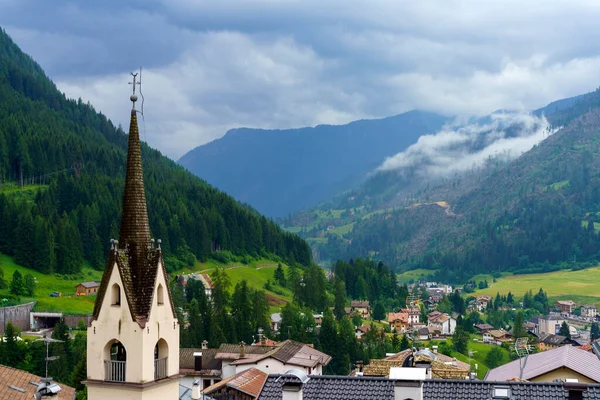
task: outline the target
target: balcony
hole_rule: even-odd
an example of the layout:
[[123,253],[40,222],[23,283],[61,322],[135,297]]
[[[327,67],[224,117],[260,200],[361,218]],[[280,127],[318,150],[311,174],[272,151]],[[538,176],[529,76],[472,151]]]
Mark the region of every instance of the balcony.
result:
[[154,373],[154,379],[156,380],[166,378],[168,375],[167,371],[168,357],[163,357],[165,358],[160,358],[155,360],[154,363],[154,368],[155,366]]
[[105,361],[105,380],[112,382],[125,382],[126,372],[126,361],[110,361]]

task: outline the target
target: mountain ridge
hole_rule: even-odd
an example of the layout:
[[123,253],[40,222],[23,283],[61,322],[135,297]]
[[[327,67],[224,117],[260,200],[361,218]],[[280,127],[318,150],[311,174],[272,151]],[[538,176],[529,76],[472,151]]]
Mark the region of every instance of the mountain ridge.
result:
[[359,182],[385,158],[413,143],[421,134],[437,130],[450,119],[440,115],[423,111],[414,110],[406,113],[381,119],[359,120],[343,125],[319,125],[312,127],[273,130],[245,128],[236,128],[229,131],[221,138],[192,150],[182,157],[178,162],[192,172],[232,194],[240,200],[271,216],[280,216],[315,204],[338,192],[349,189]]

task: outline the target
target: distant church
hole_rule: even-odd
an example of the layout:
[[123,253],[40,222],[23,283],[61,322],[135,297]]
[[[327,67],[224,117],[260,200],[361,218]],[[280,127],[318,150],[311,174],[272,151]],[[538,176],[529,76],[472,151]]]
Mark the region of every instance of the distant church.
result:
[[176,316],[169,288],[160,241],[155,242],[151,238],[146,205],[139,134],[135,105],[137,98],[135,94],[136,79],[134,75],[134,94],[130,97],[133,103],[129,133],[126,177],[119,240],[111,241],[112,245],[97,297],[93,314],[93,320],[87,332],[87,387],[89,400],[119,400],[123,399],[156,400],[171,400],[179,398],[179,323]]

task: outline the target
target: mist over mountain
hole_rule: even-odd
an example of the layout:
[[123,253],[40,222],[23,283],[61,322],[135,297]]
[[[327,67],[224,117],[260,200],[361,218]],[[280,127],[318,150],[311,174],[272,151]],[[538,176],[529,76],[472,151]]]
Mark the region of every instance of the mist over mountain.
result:
[[445,126],[440,133],[421,138],[417,143],[389,159],[360,187],[323,204],[317,209],[282,221],[283,225],[307,238],[322,261],[369,255],[387,262],[399,269],[424,268],[435,269],[440,279],[461,280],[482,272],[495,273],[508,270],[521,273],[574,267],[573,260],[584,263],[600,259],[598,224],[600,218],[600,169],[596,131],[600,128],[600,90],[571,99],[560,100],[530,114],[498,113],[463,126]]
[[260,212],[272,217],[283,216],[301,209],[311,207],[339,193],[356,187],[388,157],[400,152],[416,142],[422,135],[436,132],[451,119],[437,114],[420,111],[411,111],[397,116],[373,120],[362,120],[339,126],[330,125],[284,130],[267,130],[243,128],[231,130],[222,138],[192,150],[180,159],[179,163],[198,176],[243,202],[250,204]]

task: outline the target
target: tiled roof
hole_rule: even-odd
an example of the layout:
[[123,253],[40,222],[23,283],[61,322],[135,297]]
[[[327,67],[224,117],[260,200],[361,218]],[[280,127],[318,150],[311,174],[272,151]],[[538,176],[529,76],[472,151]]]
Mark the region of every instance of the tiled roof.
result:
[[[98,290],[98,294],[93,313],[94,319],[97,319],[106,292],[112,270],[116,263],[123,284],[123,288],[133,320],[137,322],[141,327],[145,327],[151,308],[158,269],[161,268],[165,278],[167,275],[161,250],[157,248],[151,248],[150,231],[148,220],[144,187],[141,153],[136,111],[132,109],[129,134],[126,176],[118,249],[111,249],[101,283]],[[166,290],[170,305],[175,316],[175,311],[168,286]]]
[[212,393],[216,393],[226,388],[232,389],[243,393],[255,398],[259,395],[268,376],[269,375],[255,368],[251,368],[232,376],[204,389],[201,393],[210,395]]
[[[375,400],[394,399],[394,381],[384,378],[360,377],[330,376],[311,376],[309,381],[303,385],[302,390],[303,400]],[[283,385],[287,383],[300,383],[299,379],[291,375],[269,375],[258,400],[282,400],[282,393]]]
[[180,369],[195,369],[195,360],[194,353],[201,352],[202,354],[202,370],[212,370],[221,369],[222,361],[215,359],[217,353],[217,349],[188,348],[180,348],[179,351],[180,356],[179,359],[179,363]]
[[[217,350],[215,357],[216,359],[237,360],[240,358],[240,344],[225,344],[221,344]],[[246,357],[259,356],[269,352],[275,349],[275,346],[245,346],[244,350]]]
[[[331,357],[328,355],[319,351],[308,345],[290,340],[287,340],[278,344],[265,353],[256,357],[237,358],[232,364],[236,365],[253,364],[263,359],[271,357],[285,364],[308,367],[314,367],[319,364],[326,365],[331,361]],[[249,346],[252,348],[256,347],[269,350],[269,346]]]
[[474,325],[475,327],[476,328],[483,331],[489,330],[493,330],[495,328],[489,324],[485,323],[487,324],[478,324]]
[[432,380],[430,381],[425,381],[423,389],[423,399],[429,400],[467,399],[472,400],[485,400],[494,398],[494,387],[501,386],[509,388],[509,398],[517,400],[564,400],[569,398],[568,393],[563,387],[562,383],[535,383],[513,382],[492,382],[461,380]]
[[388,316],[388,322],[391,323],[397,320],[400,320],[407,323],[408,321],[408,313],[400,312],[396,313],[389,313]]
[[203,284],[204,287],[208,289],[212,289],[214,288],[214,284],[211,277],[207,274],[205,273],[199,275],[200,280]]
[[565,341],[566,337],[564,336],[554,334],[550,334],[546,336],[542,339],[543,343],[557,346],[561,344]]
[[369,301],[367,300],[352,300],[351,303],[351,307],[354,308],[369,308],[370,306]]
[[580,345],[580,349],[590,352],[593,352],[593,350],[592,346],[594,342],[600,343],[600,339],[597,339],[593,341],[588,343],[581,346]]
[[84,282],[79,285],[85,286],[83,287],[88,288],[94,288],[99,286],[100,285],[96,282]]
[[[0,399],[5,400],[30,400],[33,396],[37,388],[38,387],[29,382],[40,383],[42,378],[25,371],[10,367],[0,365]],[[62,389],[56,397],[52,397],[53,400],[73,400],[75,397],[75,389],[62,383],[58,383]],[[24,390],[23,392],[10,388],[9,385]]]
[[[589,378],[596,382],[600,382],[600,359],[591,353],[572,346],[565,346],[535,354],[529,355],[523,371],[523,379],[529,380],[561,367],[565,367]],[[518,377],[520,368],[518,359],[509,363],[488,371],[485,380],[503,381],[514,377]]]
[[[434,378],[447,379],[463,379],[467,376],[470,369],[469,364],[457,360],[453,358],[440,353],[434,353],[436,360],[432,360],[432,375]],[[412,354],[412,350],[408,349],[383,359],[373,359],[369,364],[364,366],[363,372],[365,376],[376,376],[385,377],[389,376],[391,367],[402,367],[406,357]],[[425,357],[421,355],[420,357]]]
[[[423,400],[456,400],[460,399],[479,400],[486,400],[494,398],[494,389],[498,387],[508,388],[510,400],[567,400],[570,396],[563,383],[502,382],[490,382],[471,380],[438,380],[434,379],[423,381]],[[326,376],[311,376],[309,381],[302,385],[303,400],[394,400],[394,388],[396,384],[400,386],[398,391],[402,391],[402,382],[385,378]],[[282,400],[283,385],[287,383],[300,384],[299,379],[291,375],[269,375],[257,400]],[[594,385],[585,387],[583,394],[584,399],[595,400],[600,399],[600,386]]]

